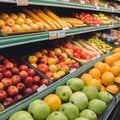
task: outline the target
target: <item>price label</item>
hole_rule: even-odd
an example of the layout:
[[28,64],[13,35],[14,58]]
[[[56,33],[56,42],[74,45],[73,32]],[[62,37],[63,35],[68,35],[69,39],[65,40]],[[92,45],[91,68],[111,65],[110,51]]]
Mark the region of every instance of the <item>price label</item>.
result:
[[48,87],[44,84],[40,86],[37,90],[37,92],[40,92],[46,89]]
[[78,69],[74,68],[72,69],[68,72],[72,73],[76,71]]
[[56,31],[52,31],[50,32],[49,33],[49,39],[52,40],[57,38],[57,32]]
[[57,38],[61,38],[65,37],[65,31],[63,30],[59,30],[61,31],[57,31]]
[[17,4],[17,6],[28,6],[29,5],[28,0],[16,0]]
[[63,30],[69,30],[69,27],[64,27]]
[[83,0],[80,1],[81,4],[85,4],[85,1]]
[[97,10],[100,10],[100,7],[97,5],[95,5]]
[[109,28],[112,28],[112,25],[109,25]]
[[114,12],[114,7],[111,7],[111,11]]

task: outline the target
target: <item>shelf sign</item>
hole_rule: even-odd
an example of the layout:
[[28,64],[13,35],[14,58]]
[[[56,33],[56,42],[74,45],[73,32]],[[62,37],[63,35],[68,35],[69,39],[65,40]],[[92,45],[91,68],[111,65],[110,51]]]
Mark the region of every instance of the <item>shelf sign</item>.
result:
[[40,86],[37,90],[37,92],[40,92],[46,89],[47,87],[48,86],[44,84]]
[[100,7],[97,5],[95,5],[97,10],[100,10]]
[[17,6],[28,6],[29,5],[28,0],[16,0],[17,4]]
[[114,7],[111,7],[111,11],[114,12]]
[[59,30],[61,31],[57,31],[57,38],[61,38],[65,37],[65,31],[63,30]]
[[57,37],[57,32],[55,31],[50,31],[49,34],[49,39],[52,40],[56,39]]
[[85,1],[83,0],[80,1],[81,4],[85,4]]

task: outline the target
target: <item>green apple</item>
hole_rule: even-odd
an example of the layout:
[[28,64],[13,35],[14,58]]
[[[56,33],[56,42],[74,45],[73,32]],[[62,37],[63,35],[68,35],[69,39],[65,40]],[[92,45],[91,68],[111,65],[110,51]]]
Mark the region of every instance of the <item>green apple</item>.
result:
[[72,89],[72,91],[76,92],[77,91],[81,91],[84,87],[84,82],[79,78],[72,78],[67,81],[67,85]]
[[88,109],[92,110],[93,111],[98,115],[102,114],[105,110],[107,107],[106,103],[99,99],[94,99],[90,101],[89,101],[88,105]]
[[46,120],[68,120],[68,119],[62,112],[58,111],[55,111],[50,114],[48,116]]
[[54,64],[52,64],[48,66],[49,71],[53,72],[53,73],[57,72],[57,66]]
[[20,111],[18,111],[14,113],[10,116],[9,120],[34,120],[29,112],[22,110]]
[[40,100],[35,100],[29,104],[28,108],[28,112],[29,112],[34,116],[32,117],[36,120],[43,120],[47,118],[47,117],[50,113],[50,108],[49,107],[44,101]]
[[96,87],[94,86],[84,86],[83,90],[82,90],[87,96],[88,100],[92,100],[93,99],[98,98],[98,93],[99,93]]
[[79,118],[79,110],[76,105],[73,104],[69,102],[67,103],[65,103],[60,106],[59,111],[63,113],[67,116],[68,120],[75,120],[78,116]]
[[90,120],[88,118],[82,117],[78,117],[80,118],[76,118],[75,120]]
[[88,106],[88,99],[85,93],[81,92],[82,91],[78,91],[74,93],[73,93],[70,98],[69,101],[77,106],[79,110],[80,111],[84,109]]
[[58,86],[55,91],[55,94],[57,94],[61,100],[61,101],[66,102],[68,102],[71,95],[72,95],[72,90],[66,85],[62,85],[64,86]]
[[48,65],[55,64],[56,64],[56,62],[55,58],[49,57],[48,56],[47,63]]
[[99,99],[103,101],[107,104],[111,102],[113,98],[113,95],[107,91],[100,91],[99,94]]
[[80,112],[80,117],[84,117],[89,119],[90,120],[97,120],[97,116],[96,113],[89,109],[84,109],[84,110]]

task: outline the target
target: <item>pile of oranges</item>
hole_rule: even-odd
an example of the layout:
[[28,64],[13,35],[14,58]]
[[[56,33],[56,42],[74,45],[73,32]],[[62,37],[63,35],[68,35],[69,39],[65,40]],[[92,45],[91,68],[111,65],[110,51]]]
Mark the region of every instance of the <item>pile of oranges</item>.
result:
[[100,61],[94,64],[94,66],[86,73],[84,73],[79,77],[84,81],[85,85],[90,86],[94,86],[100,91],[105,90],[113,94],[116,94],[117,93],[119,89],[118,84],[120,84],[120,48],[116,48],[113,50],[113,54],[109,55],[110,56],[105,57],[103,61]]

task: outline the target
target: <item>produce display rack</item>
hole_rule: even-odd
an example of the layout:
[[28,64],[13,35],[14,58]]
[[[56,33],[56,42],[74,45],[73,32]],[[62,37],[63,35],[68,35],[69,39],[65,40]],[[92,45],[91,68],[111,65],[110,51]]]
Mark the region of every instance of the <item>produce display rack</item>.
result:
[[[2,120],[6,119],[13,113],[17,111],[27,107],[29,104],[31,102],[36,99],[42,98],[48,94],[54,91],[57,87],[66,83],[71,77],[75,77],[81,74],[85,71],[87,70],[94,65],[95,62],[103,60],[105,57],[113,53],[112,52],[112,51],[96,59],[86,63],[86,64],[80,67],[80,68],[73,72],[70,73],[72,74],[67,75],[59,80],[50,85],[46,88],[42,88],[44,89],[42,91],[38,91],[32,95],[22,100],[15,104],[14,104],[11,106],[7,108],[2,112],[0,112],[0,119]],[[105,112],[104,111],[103,119],[100,120],[106,120],[109,115],[114,107],[115,107],[116,103],[115,102],[115,97],[113,100]]]
[[[73,35],[90,32],[108,29],[115,28],[119,28],[120,26],[120,24],[112,24],[108,25],[91,26],[87,26],[78,28],[70,29],[66,29],[53,31],[49,31],[36,33],[29,34],[17,35],[10,36],[0,37],[0,49],[2,49],[8,47],[24,44],[42,41],[51,39],[50,38],[50,33],[53,32],[53,33],[56,32],[62,31],[64,34],[64,36],[60,36],[60,37],[64,37],[68,36]],[[17,111],[27,107],[29,104],[31,102],[36,99],[42,98],[46,95],[54,91],[56,87],[65,84],[71,77],[75,77],[79,75],[93,66],[95,62],[103,60],[105,57],[111,54],[112,54],[112,50],[111,52],[104,54],[103,56],[99,57],[96,59],[89,62],[88,62],[75,71],[68,75],[67,75],[54,83],[45,88],[43,86],[42,91],[36,91],[35,94],[33,94],[30,96],[7,108],[4,111],[0,112],[0,120],[4,120],[8,118],[11,114]],[[106,12],[113,13],[120,13],[120,10],[114,9],[112,8],[100,7],[88,4],[76,3],[70,2],[66,2],[54,0],[28,0],[28,4],[31,5],[36,5],[61,7],[69,8],[90,10]],[[118,92],[115,96],[111,103],[110,103],[108,107],[104,113],[100,118],[100,120],[107,120],[107,119],[112,111],[118,103],[120,100],[120,92]],[[16,0],[0,0],[0,3],[11,3],[15,4],[17,3]],[[57,35],[56,38],[59,38]]]
[[[54,34],[56,32],[60,32],[60,31],[64,32],[64,37],[72,35],[80,34],[83,33],[92,32],[96,30],[96,31],[98,30],[102,30],[114,28],[119,28],[120,26],[120,24],[114,24],[110,25],[106,25],[94,26],[89,26],[77,28],[66,30],[58,30],[54,31],[43,32],[28,34],[18,35],[2,37],[0,37],[0,48],[3,48],[17,45],[30,43],[40,41],[48,40],[50,37],[50,33],[52,32]],[[55,37],[58,38],[60,37],[56,35]]]

